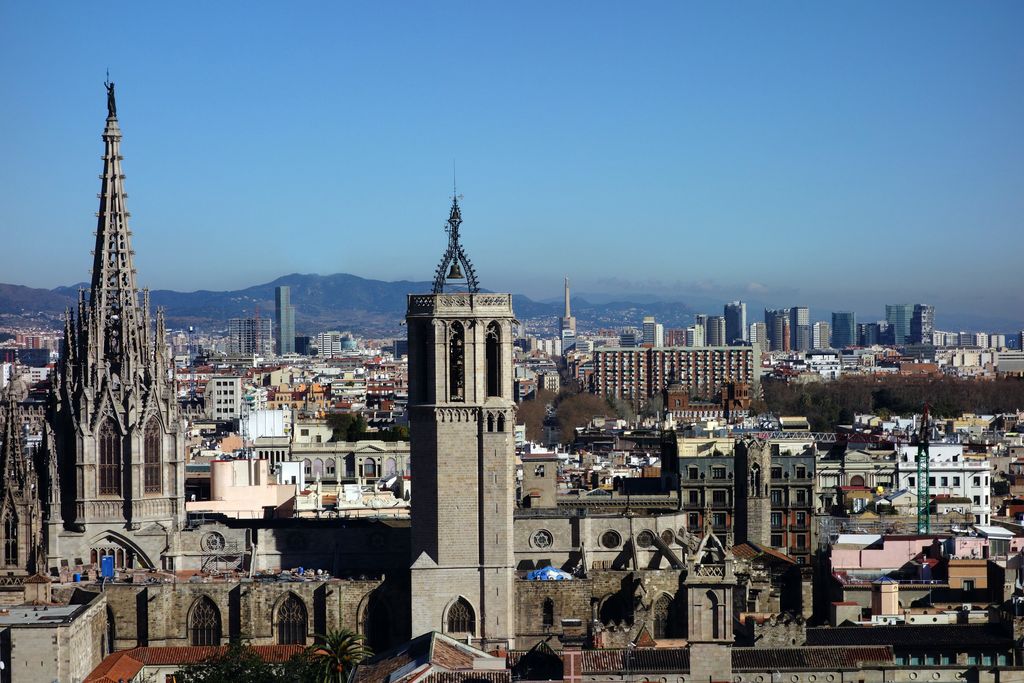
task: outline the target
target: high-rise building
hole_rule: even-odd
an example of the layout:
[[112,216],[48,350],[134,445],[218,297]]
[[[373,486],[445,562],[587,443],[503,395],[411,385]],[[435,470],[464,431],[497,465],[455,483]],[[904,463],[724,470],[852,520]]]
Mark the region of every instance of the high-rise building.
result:
[[643,339],[642,343],[644,346],[659,347],[664,346],[664,329],[662,324],[657,323],[653,316],[646,316],[643,320]]
[[831,337],[831,347],[838,349],[850,348],[854,346],[858,343],[856,316],[854,312],[841,312],[832,312]]
[[275,328],[274,332],[278,356],[295,353],[294,307],[290,304],[290,286],[277,286],[275,290]]
[[910,325],[909,342],[915,344],[930,343],[934,326],[934,306],[922,304],[914,304]]
[[228,354],[238,356],[254,355],[267,356],[272,354],[273,341],[271,320],[267,318],[233,318],[228,320]]
[[706,341],[705,326],[698,324],[686,328],[686,341],[685,346],[699,348],[707,345]]
[[723,346],[727,346],[726,333],[726,321],[724,317],[720,316],[713,316],[708,318],[707,335],[707,345],[712,347]]
[[771,351],[787,351],[791,349],[790,330],[790,314],[789,309],[765,309],[765,320],[766,330],[769,340],[769,346]]
[[811,348],[811,331],[809,315],[809,308],[802,306],[797,306],[790,309],[790,346],[792,350],[806,351]]
[[1018,350],[1024,350],[1024,330],[1021,330],[1018,335],[1017,346]]
[[741,301],[736,301],[725,304],[724,308],[724,316],[726,324],[726,342],[731,345],[736,344],[740,344],[749,341],[747,325],[746,304]]
[[864,347],[874,346],[882,343],[882,332],[880,324],[876,323],[861,323],[857,325],[858,333],[858,345]]
[[761,322],[756,322],[749,325],[748,339],[751,345],[755,346],[759,346],[762,352],[768,352],[770,345],[770,340],[767,331],[766,323]]
[[831,325],[823,321],[818,321],[813,324],[812,329],[812,348],[816,350],[830,348],[831,332]]
[[709,347],[703,348],[624,348],[606,347],[595,349],[593,357],[594,372],[590,379],[590,391],[601,396],[618,398],[637,404],[643,404],[651,397],[661,394],[672,379],[693,393],[710,397],[730,383],[742,383],[755,387],[760,381],[760,351],[758,347],[745,346],[733,347]]
[[913,317],[914,309],[914,305],[910,304],[894,304],[892,305],[886,305],[886,322],[888,323],[890,332],[889,339],[892,344],[897,346],[909,343],[911,339],[911,321]]
[[619,337],[619,346],[628,348],[640,346],[643,339],[642,333],[634,328],[626,328],[621,331]]
[[572,330],[574,340],[577,329],[575,317],[571,315],[570,300],[570,289],[568,275],[564,280],[564,308],[563,315],[560,321],[561,330]]

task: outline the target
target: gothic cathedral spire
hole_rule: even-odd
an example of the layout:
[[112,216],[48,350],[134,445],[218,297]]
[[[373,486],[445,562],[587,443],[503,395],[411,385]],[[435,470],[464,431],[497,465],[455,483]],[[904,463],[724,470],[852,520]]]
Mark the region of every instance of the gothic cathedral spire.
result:
[[91,284],[88,292],[80,292],[76,316],[69,311],[59,366],[51,385],[44,442],[46,449],[46,485],[54,492],[47,500],[47,551],[50,570],[58,570],[72,560],[114,555],[119,566],[174,567],[175,537],[184,515],[183,427],[164,346],[166,342],[162,311],[156,311],[154,332],[147,291],[138,292],[120,149],[121,137],[113,83],[107,82],[107,115],[103,134],[104,150]]
[[88,312],[90,331],[94,341],[92,362],[98,367],[107,366],[112,374],[127,379],[142,365],[138,362],[143,358],[149,320],[141,317],[131,243],[131,236],[120,150],[121,134],[117,117],[114,84],[107,82],[108,114],[103,134],[104,146],[102,182],[97,220],[96,236]]

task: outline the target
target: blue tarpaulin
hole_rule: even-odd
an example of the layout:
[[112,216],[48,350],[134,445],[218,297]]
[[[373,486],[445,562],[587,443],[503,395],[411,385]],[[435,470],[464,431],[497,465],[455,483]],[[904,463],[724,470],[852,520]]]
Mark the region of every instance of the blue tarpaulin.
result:
[[555,568],[550,565],[546,567],[534,570],[528,573],[526,579],[531,580],[556,581],[573,579],[572,575],[568,573]]

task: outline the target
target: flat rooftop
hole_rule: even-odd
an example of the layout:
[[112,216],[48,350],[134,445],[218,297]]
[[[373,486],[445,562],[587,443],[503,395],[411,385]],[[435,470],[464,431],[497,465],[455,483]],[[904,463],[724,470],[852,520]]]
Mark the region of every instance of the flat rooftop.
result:
[[34,625],[42,626],[58,624],[71,623],[76,615],[87,607],[87,605],[76,604],[72,605],[25,605],[8,607],[0,610],[0,626],[19,625],[17,626]]

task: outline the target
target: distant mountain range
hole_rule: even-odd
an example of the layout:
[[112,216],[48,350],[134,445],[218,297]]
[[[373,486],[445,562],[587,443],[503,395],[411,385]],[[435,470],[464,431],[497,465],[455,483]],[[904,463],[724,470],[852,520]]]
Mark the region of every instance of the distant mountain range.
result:
[[[254,316],[258,307],[261,317],[274,317],[274,289],[285,284],[291,288],[291,301],[295,308],[297,334],[308,334],[329,329],[349,330],[367,336],[400,334],[400,323],[405,313],[407,293],[430,292],[432,283],[404,281],[389,282],[340,273],[335,275],[291,274],[266,283],[239,290],[179,292],[171,290],[153,290],[150,294],[152,306],[165,308],[169,327],[180,328],[192,325],[207,332],[226,329],[228,318]],[[65,308],[77,306],[78,289],[88,286],[83,283],[49,290],[0,283],[0,320],[8,324],[33,322],[53,325],[62,318]],[[658,302],[644,303],[613,301],[594,305],[580,298],[573,298],[573,313],[582,325],[606,327],[639,325],[644,315],[654,315],[667,326],[677,326],[692,318],[692,312],[682,303]],[[554,325],[562,312],[562,303],[539,302],[522,295],[514,295],[513,305],[518,318],[537,326]]]
[[[261,317],[274,318],[274,288],[280,285],[291,286],[291,299],[296,311],[296,330],[298,334],[311,334],[330,329],[348,330],[360,335],[385,337],[404,334],[399,326],[405,312],[407,293],[430,292],[431,283],[407,281],[389,282],[340,273],[331,275],[293,274],[240,290],[179,292],[171,290],[151,291],[152,306],[165,308],[170,328],[180,328],[192,325],[203,331],[226,330],[228,318],[253,316],[258,308]],[[582,328],[587,330],[641,325],[644,316],[653,316],[668,329],[690,325],[695,312],[721,315],[721,304],[699,295],[688,296],[688,304],[653,295],[637,294],[614,295],[594,293],[572,297],[572,311]],[[86,283],[47,289],[0,283],[0,324],[12,325],[34,323],[58,328],[65,308],[76,306],[78,292]],[[514,295],[513,305],[517,317],[526,323],[528,331],[553,334],[562,311],[562,300],[537,301],[523,295]],[[936,320],[939,329],[1016,333],[1022,321],[968,313],[958,314],[941,311]],[[748,323],[760,320],[763,303],[748,301]],[[812,320],[827,319],[827,312],[812,308]],[[859,320],[874,320],[878,317],[858,316]]]

